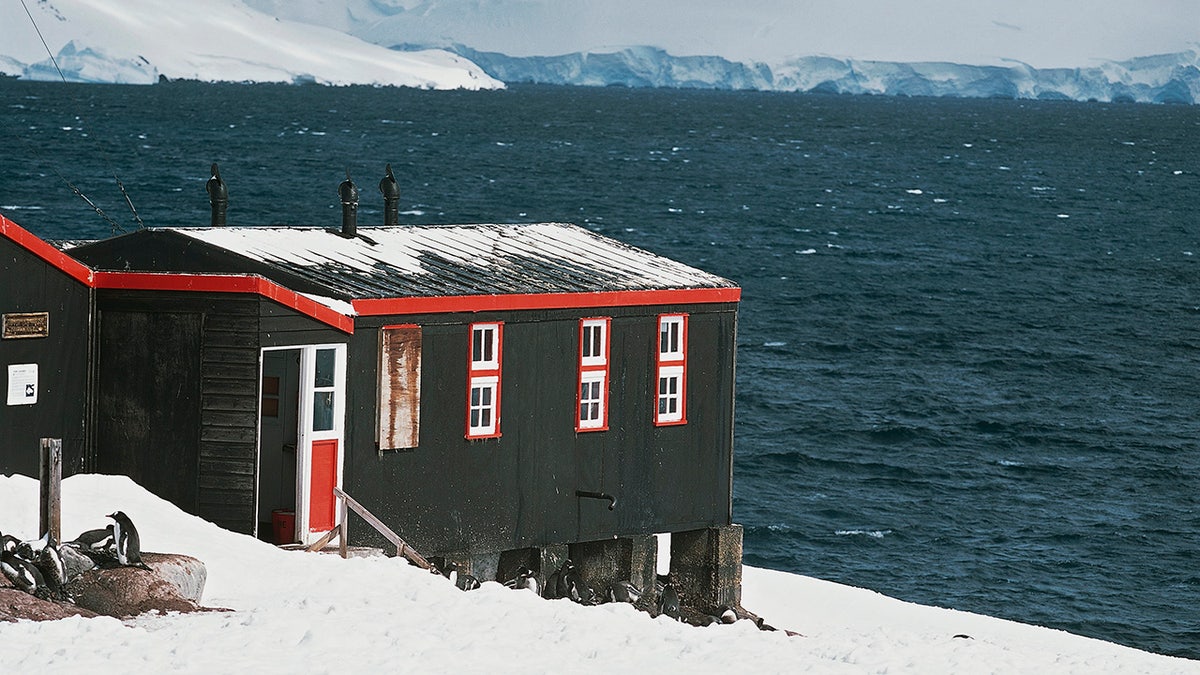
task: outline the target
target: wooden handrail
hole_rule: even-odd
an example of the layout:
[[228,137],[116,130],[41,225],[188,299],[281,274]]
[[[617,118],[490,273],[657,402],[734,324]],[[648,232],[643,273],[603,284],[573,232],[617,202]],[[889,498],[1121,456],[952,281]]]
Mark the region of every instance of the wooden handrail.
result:
[[[390,528],[340,488],[334,486],[333,491],[335,495],[341,502],[341,524],[335,529],[340,529],[342,556],[346,558],[347,520],[346,508],[348,507],[374,528],[391,543],[396,546],[398,556],[403,557],[415,565],[424,569],[430,570],[432,566],[427,560],[411,547]],[[333,537],[333,530],[328,536]]]

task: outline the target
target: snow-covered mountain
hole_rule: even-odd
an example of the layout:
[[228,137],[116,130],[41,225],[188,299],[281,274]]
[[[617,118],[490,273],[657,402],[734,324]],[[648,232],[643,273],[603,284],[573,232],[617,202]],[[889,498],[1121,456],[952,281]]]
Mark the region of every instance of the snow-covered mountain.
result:
[[[445,47],[478,64],[490,75],[508,83],[525,82],[578,85],[772,90],[884,95],[1118,101],[1195,104],[1200,100],[1200,50],[1137,58],[1085,68],[1038,69],[1022,63],[982,66],[947,63],[899,63],[814,56],[792,58],[772,64],[732,61],[716,56],[675,56],[655,47],[634,47],[611,52],[582,52],[556,56],[513,57],[493,52],[481,52],[462,45]],[[400,49],[416,49],[409,45],[396,45]]]
[[[440,49],[405,52],[386,49],[330,28],[278,18],[251,8],[240,0],[123,0],[119,3],[84,0],[43,0],[0,3],[0,23],[4,35],[0,43],[0,73],[38,80],[65,79],[78,82],[155,83],[161,78],[212,81],[306,82],[340,85],[357,84],[474,89],[503,87],[468,60]],[[55,56],[51,62],[42,38]]]

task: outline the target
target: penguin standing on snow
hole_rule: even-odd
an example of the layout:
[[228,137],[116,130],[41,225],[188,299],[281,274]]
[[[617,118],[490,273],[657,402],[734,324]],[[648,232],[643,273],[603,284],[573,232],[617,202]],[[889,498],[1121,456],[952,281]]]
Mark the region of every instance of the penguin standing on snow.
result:
[[141,560],[140,539],[136,528],[127,515],[120,511],[107,515],[114,520],[113,529],[113,537],[116,556],[119,563],[124,566],[132,566],[149,569]]

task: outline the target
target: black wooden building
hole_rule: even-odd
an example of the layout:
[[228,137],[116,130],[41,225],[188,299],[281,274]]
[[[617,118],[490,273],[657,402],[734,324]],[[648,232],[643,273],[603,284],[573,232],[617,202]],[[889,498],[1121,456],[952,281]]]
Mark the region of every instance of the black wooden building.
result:
[[[546,552],[625,559],[617,567],[645,566],[649,534],[677,533],[681,560],[689,555],[712,562],[734,538],[740,566],[740,532],[731,522],[734,382],[738,289],[732,282],[574,226],[559,223],[326,229],[313,227],[158,227],[94,242],[51,245],[0,216],[0,310],[6,322],[0,362],[8,371],[8,398],[0,425],[0,472],[33,473],[37,437],[64,436],[67,470],[125,474],[174,504],[229,529],[262,536],[285,523],[284,538],[308,543],[333,526],[338,516],[331,488],[339,486],[427,555],[459,559],[487,575],[502,575],[517,560],[537,562]],[[370,527],[351,527],[354,543],[378,543]],[[32,377],[35,396],[22,399]]]

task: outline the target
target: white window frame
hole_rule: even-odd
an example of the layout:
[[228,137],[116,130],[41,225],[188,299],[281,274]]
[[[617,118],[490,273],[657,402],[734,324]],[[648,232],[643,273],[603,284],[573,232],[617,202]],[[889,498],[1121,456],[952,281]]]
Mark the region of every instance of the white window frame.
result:
[[[500,362],[500,323],[476,323],[471,325],[471,336],[470,340],[471,356],[470,366],[472,371],[487,370],[498,370]],[[477,359],[475,355],[477,344],[481,353],[481,358]],[[485,342],[479,342],[475,340],[477,335],[484,336]],[[485,358],[489,351],[491,358]]]
[[[583,371],[580,376],[580,386],[577,421],[578,430],[599,430],[607,428],[607,372],[602,370]],[[596,396],[585,395],[585,389],[595,389]],[[589,407],[587,414],[594,408],[596,415],[585,414],[585,405]]]
[[[682,365],[669,365],[658,368],[658,380],[656,384],[656,420],[657,424],[678,423],[684,421],[684,369]],[[663,381],[675,381],[675,387],[673,392],[663,390]],[[675,410],[664,410],[664,406],[668,409],[673,401]]]
[[[488,437],[496,435],[498,428],[498,409],[499,377],[495,376],[471,377],[468,395],[468,437]],[[481,402],[477,404],[475,398],[475,391],[481,392],[480,399],[484,398],[482,392],[490,392],[490,401],[486,404]],[[485,412],[489,420],[484,424],[483,419]],[[475,419],[475,413],[479,413],[479,423]]]
[[[582,318],[579,323],[578,371],[575,412],[575,431],[580,432],[604,431],[608,429],[609,369],[609,359],[611,318],[607,317]],[[584,397],[585,386],[599,384],[598,398]],[[587,416],[585,420],[584,409],[585,404],[597,404],[598,417]]]
[[[501,371],[503,340],[503,322],[482,322],[470,324],[468,336],[468,372],[465,407],[465,437],[469,439],[495,438],[500,436],[500,425]],[[473,395],[476,390],[486,390],[491,392],[490,404],[475,404]],[[483,410],[488,411],[489,420],[487,424],[482,423]],[[478,423],[473,419],[474,413],[480,413]]]
[[[658,316],[658,327],[656,345],[657,356],[654,407],[654,424],[658,426],[679,425],[686,423],[687,383],[686,379],[687,365],[688,314],[664,314]],[[663,380],[675,381],[675,392],[663,391]],[[673,401],[675,410],[663,410],[664,406],[668,408]]]

